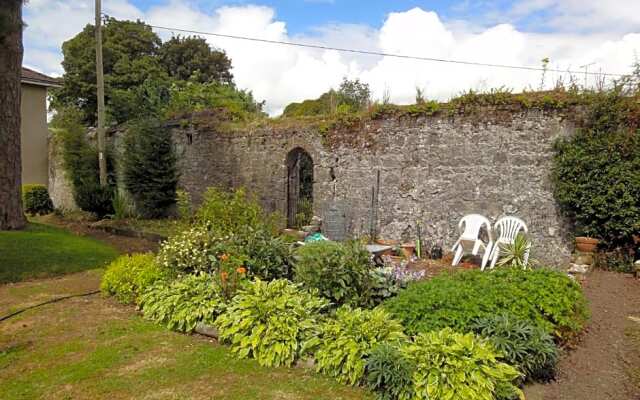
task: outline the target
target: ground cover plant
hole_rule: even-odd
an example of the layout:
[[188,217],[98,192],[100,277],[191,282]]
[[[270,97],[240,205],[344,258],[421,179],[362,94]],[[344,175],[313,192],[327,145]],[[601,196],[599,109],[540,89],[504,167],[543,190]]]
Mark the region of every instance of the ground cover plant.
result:
[[157,264],[154,254],[147,254],[141,254],[125,255],[121,256],[108,265],[101,282],[101,291],[106,295],[113,295],[119,301],[123,303],[135,303],[140,295],[153,284],[160,280],[169,280],[175,276],[174,272]]
[[327,301],[304,291],[287,280],[282,279],[269,282],[257,280],[248,284],[240,290],[222,314],[215,320],[215,325],[218,329],[220,340],[224,343],[229,343],[232,351],[242,358],[251,357],[256,359],[262,366],[290,366],[297,360],[306,355],[308,341],[318,334],[321,317],[320,313],[329,305]]
[[190,274],[170,282],[159,281],[147,289],[139,298],[139,304],[146,318],[163,325],[170,329],[182,332],[192,332],[200,322],[212,326],[216,317],[226,309],[226,301],[223,295],[222,290],[212,277],[204,272],[196,275]]
[[522,393],[512,382],[521,375],[515,368],[499,360],[499,354],[491,345],[480,340],[472,334],[459,334],[448,328],[441,330],[418,334],[413,341],[403,348],[403,352],[415,365],[413,376],[413,384],[415,392],[413,399],[417,400],[440,399],[462,400],[473,399],[510,399],[519,397],[524,400]]
[[362,382],[369,353],[380,343],[401,340],[405,338],[400,324],[391,318],[385,310],[378,308],[366,310],[344,306],[336,311],[334,318],[330,318],[323,324],[319,338],[315,339],[313,343],[317,346],[315,357],[317,364],[317,370],[334,377],[340,382],[354,385]]
[[469,332],[475,319],[508,312],[541,328],[561,340],[568,340],[582,330],[588,316],[585,298],[579,285],[562,273],[547,269],[524,270],[507,268],[489,272],[473,271],[463,271],[450,276],[439,276],[429,281],[414,283],[395,297],[386,301],[384,305],[396,319],[402,322],[408,335],[450,327],[461,332]]
[[64,230],[40,224],[31,223],[23,231],[6,231],[0,232],[0,283],[16,282],[21,280],[53,276],[80,271],[103,266],[112,261],[117,255],[116,250],[105,244],[91,238],[78,236]]

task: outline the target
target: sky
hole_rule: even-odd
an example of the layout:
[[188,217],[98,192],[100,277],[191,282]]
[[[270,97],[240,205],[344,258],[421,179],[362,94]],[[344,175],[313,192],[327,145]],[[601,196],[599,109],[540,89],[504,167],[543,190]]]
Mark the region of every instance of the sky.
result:
[[[494,1],[476,0],[426,1],[404,0],[270,0],[266,1],[180,0],[102,0],[104,13],[119,19],[140,19],[152,25],[201,31],[424,57],[488,63],[541,67],[542,59],[549,58],[549,68],[581,72],[577,74],[524,71],[351,54],[334,51],[281,46],[205,36],[211,46],[225,50],[232,60],[236,84],[241,88],[251,90],[257,99],[266,101],[266,111],[275,116],[290,102],[313,98],[340,84],[343,77],[358,78],[370,85],[375,100],[387,95],[394,104],[414,103],[416,87],[424,91],[426,98],[444,101],[463,91],[471,89],[480,91],[503,87],[518,91],[552,87],[555,83],[573,81],[594,86],[602,77],[584,75],[581,71],[621,74],[629,72],[632,64],[640,52],[640,0],[500,0]],[[63,75],[61,45],[94,19],[94,0],[29,0],[24,7],[24,18],[27,24],[24,34],[24,65],[54,76]],[[171,31],[155,30],[163,40],[172,36]]]

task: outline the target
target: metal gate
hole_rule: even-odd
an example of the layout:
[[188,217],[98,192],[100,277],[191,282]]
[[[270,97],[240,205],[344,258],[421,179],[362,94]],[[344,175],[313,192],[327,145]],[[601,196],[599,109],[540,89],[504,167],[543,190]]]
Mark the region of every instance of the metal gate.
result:
[[291,228],[299,228],[304,224],[306,220],[311,218],[313,203],[313,161],[309,154],[302,148],[295,148],[288,153],[287,160],[287,226]]

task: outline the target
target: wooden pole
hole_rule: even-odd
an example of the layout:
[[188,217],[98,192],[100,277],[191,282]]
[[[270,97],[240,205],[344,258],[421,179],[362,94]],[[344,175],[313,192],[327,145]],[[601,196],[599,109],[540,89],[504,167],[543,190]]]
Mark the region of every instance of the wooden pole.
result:
[[102,49],[101,16],[101,0],[95,0],[95,27],[96,49],[96,65],[97,87],[97,128],[98,148],[100,186],[106,186],[107,182],[106,160],[105,153],[105,136],[104,121],[105,117],[104,102],[104,79],[103,72]]

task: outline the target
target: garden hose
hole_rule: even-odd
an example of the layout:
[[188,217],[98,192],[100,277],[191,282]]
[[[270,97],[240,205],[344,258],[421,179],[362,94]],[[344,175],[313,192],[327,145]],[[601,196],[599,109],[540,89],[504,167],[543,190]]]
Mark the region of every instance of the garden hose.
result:
[[22,313],[28,310],[39,307],[45,305],[61,301],[66,299],[78,297],[82,297],[100,293],[100,290],[95,291],[59,297],[50,300],[34,305],[24,308],[2,317],[0,317],[0,322],[6,320]]

